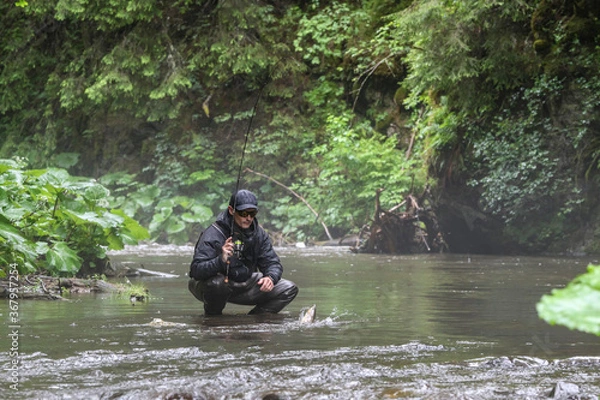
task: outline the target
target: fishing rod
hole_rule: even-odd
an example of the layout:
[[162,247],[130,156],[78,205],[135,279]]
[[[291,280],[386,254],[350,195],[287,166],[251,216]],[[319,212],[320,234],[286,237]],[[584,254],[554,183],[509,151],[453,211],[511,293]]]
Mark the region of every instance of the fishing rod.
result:
[[[233,207],[235,211],[237,201],[237,197],[236,195],[239,189],[243,164],[247,145],[250,132],[254,116],[255,116],[258,103],[262,93],[264,86],[261,87],[254,104],[245,136],[244,144],[242,149],[238,171],[236,184],[234,194],[234,200]],[[233,231],[234,223],[232,219],[231,228],[231,233],[233,236]]]
[[[245,136],[244,142],[241,154],[240,161],[236,183],[235,190],[233,194],[233,205],[234,213],[237,205],[237,193],[239,189],[243,164],[249,136],[252,124],[261,95],[265,85],[262,85],[260,89],[254,104]],[[243,249],[243,243],[240,241],[234,241],[234,254],[240,254]],[[224,277],[225,283],[228,283],[228,275],[230,262],[228,258],[227,263],[225,278]],[[234,233],[234,225],[235,221],[232,216],[230,231],[230,236],[233,237]]]

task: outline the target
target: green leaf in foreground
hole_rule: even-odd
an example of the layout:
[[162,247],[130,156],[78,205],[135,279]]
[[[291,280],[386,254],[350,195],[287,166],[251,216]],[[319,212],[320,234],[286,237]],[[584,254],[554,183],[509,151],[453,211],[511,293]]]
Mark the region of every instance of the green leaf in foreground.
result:
[[64,242],[57,242],[52,248],[47,251],[47,260],[52,269],[61,273],[74,274],[79,270],[83,260],[77,255],[77,252],[72,249]]
[[589,265],[587,273],[578,276],[563,289],[554,289],[550,295],[544,295],[537,305],[538,316],[550,324],[559,324],[574,329],[600,336],[600,266]]

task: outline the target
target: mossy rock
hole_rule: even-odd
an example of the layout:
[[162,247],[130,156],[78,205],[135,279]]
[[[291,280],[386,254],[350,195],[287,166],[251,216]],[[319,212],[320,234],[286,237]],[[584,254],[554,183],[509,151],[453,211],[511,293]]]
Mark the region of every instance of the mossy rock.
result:
[[547,40],[543,39],[539,39],[534,41],[533,46],[534,49],[537,54],[542,55],[546,55],[550,53],[551,49],[551,43]]
[[392,115],[388,114],[383,119],[376,122],[375,130],[381,133],[385,133],[390,124],[392,123],[394,119]]
[[396,90],[396,91],[394,95],[394,102],[397,106],[401,107],[402,106],[404,101],[408,95],[408,90],[402,87],[401,87]]

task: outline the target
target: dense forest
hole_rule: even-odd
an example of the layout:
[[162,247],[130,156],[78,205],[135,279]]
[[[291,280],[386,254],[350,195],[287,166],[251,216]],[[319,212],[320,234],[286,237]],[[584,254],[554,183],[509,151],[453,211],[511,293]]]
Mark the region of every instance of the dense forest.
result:
[[[95,194],[108,188],[100,200],[130,226],[122,231],[144,239],[133,219],[149,230],[151,240],[181,244],[192,241],[225,205],[235,186],[243,156],[241,186],[259,193],[261,223],[282,241],[324,241],[326,225],[335,238],[357,233],[374,218],[376,193],[383,209],[392,208],[412,193],[431,192],[427,207],[434,208],[449,251],[488,253],[600,253],[600,3],[593,0],[362,0],[347,1],[303,0],[12,0],[0,4],[0,159],[8,160],[0,170],[3,184],[21,188],[27,173],[36,178],[59,173],[94,179]],[[17,205],[14,195],[2,188],[0,198],[2,242],[13,240],[34,212],[11,212]],[[93,222],[105,231],[104,241],[114,238],[115,227],[98,220],[103,211],[62,213],[71,225]],[[88,197],[78,199],[89,206]]]

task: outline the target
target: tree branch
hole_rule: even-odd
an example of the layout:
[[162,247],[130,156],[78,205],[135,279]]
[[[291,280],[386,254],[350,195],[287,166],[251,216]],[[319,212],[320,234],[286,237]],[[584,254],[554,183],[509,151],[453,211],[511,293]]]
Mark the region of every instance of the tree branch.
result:
[[297,198],[303,202],[311,211],[324,228],[325,232],[330,240],[334,240],[333,239],[326,225],[320,217],[319,215],[307,201],[300,195],[296,192],[275,179],[271,177],[261,173],[254,171],[249,168],[245,168],[244,172],[249,172],[269,180],[282,187],[291,193]]

